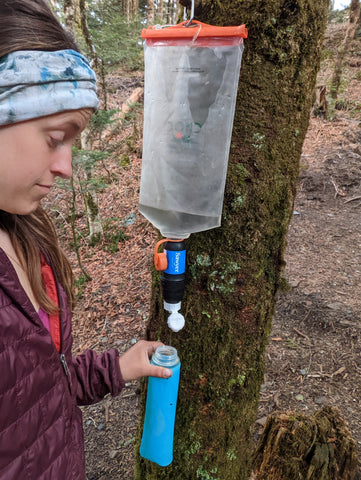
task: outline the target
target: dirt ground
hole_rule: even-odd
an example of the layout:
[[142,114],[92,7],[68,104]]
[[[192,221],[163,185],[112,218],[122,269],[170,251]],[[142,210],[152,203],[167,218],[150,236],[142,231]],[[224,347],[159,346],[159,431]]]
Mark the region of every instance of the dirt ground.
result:
[[[361,246],[360,223],[361,133],[360,127],[340,119],[333,123],[333,128],[338,130],[333,140],[329,125],[319,119],[313,119],[302,157],[305,166],[301,174],[294,214],[289,231],[285,274],[291,287],[289,292],[279,294],[277,309],[266,357],[267,361],[267,372],[261,395],[258,423],[262,427],[267,415],[274,410],[290,410],[313,412],[325,405],[337,406],[348,421],[355,440],[361,445],[361,425],[359,399],[361,376],[360,341],[361,297]],[[344,141],[338,140],[342,131]]]
[[[326,405],[337,406],[348,423],[360,455],[361,451],[361,424],[359,403],[361,384],[360,332],[361,308],[361,127],[360,119],[361,99],[360,69],[361,65],[361,43],[359,38],[353,42],[351,54],[347,59],[344,72],[345,89],[341,92],[339,107],[344,107],[347,102],[353,107],[337,111],[333,123],[312,116],[301,159],[301,170],[293,218],[289,227],[285,275],[291,287],[289,292],[279,294],[277,309],[266,355],[267,371],[261,393],[256,432],[260,433],[268,414],[274,411],[294,410],[310,413]],[[330,25],[324,48],[334,48],[333,40],[344,30],[341,25]],[[319,76],[319,84],[328,84],[331,62],[324,61]]]
[[[359,395],[361,388],[360,332],[361,302],[361,117],[361,41],[359,37],[347,61],[339,106],[333,123],[312,115],[301,159],[301,171],[293,218],[289,229],[285,274],[291,289],[279,295],[272,331],[266,354],[267,370],[261,393],[258,418],[255,427],[255,438],[259,436],[267,415],[276,410],[284,411],[295,410],[311,413],[325,405],[337,406],[347,420],[361,455],[361,425]],[[117,173],[106,171],[111,183],[99,196],[101,210],[111,216],[116,228],[122,229],[127,238],[120,242],[118,252],[110,252],[109,241],[95,247],[82,247],[81,252],[86,269],[94,279],[83,287],[83,295],[74,319],[75,353],[91,347],[99,351],[114,347],[124,351],[143,335],[149,305],[150,269],[156,233],[138,213],[138,190],[141,167],[139,149],[141,132],[130,125],[133,149],[117,167]],[[87,467],[87,480],[130,480],[133,474],[134,446],[138,417],[138,382],[132,382],[117,399],[108,398],[96,405],[83,408]],[[345,25],[333,24],[329,29],[324,48],[334,53],[345,31]],[[141,78],[132,82],[124,90],[121,78],[114,78],[114,106],[132,88],[141,84]],[[322,62],[319,84],[327,84],[330,78],[332,59],[332,54]],[[79,220],[79,231],[85,228],[84,220]],[[69,252],[72,262],[76,265],[75,253]],[[67,233],[63,232],[62,242],[67,243]],[[58,203],[65,202],[59,193]]]

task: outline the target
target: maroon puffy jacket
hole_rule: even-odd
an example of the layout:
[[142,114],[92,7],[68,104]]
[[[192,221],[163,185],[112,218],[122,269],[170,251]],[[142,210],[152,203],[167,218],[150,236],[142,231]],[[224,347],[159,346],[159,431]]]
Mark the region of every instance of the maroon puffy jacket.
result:
[[118,352],[114,349],[99,355],[90,350],[75,358],[72,357],[71,315],[63,289],[58,285],[58,293],[61,312],[61,350],[59,354],[47,330],[44,326],[19,282],[17,275],[6,255],[0,250],[0,480],[52,480],[56,479],[77,480],[85,480],[84,442],[81,411],[77,405],[91,404],[100,400],[108,393],[115,395],[119,394],[124,384],[121,376],[118,359]]

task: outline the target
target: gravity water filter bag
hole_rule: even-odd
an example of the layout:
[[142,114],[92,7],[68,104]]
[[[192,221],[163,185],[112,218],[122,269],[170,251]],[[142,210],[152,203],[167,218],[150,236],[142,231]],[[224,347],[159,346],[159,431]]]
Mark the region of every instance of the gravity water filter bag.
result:
[[187,237],[192,233],[206,230],[220,226],[224,191],[240,68],[243,49],[243,39],[248,35],[245,26],[229,27],[214,27],[195,21],[187,27],[185,22],[176,26],[163,28],[151,27],[141,32],[145,42],[145,82],[143,152],[139,211],[166,237],[178,239]]

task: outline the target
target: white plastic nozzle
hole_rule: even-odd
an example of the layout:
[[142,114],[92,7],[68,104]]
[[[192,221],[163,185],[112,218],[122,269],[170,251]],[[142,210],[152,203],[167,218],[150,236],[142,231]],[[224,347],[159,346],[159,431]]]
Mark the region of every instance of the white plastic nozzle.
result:
[[175,303],[176,304],[170,303],[168,303],[164,301],[164,309],[169,312],[172,313],[178,312],[181,308],[181,302]]
[[167,322],[169,327],[173,332],[177,332],[181,330],[184,326],[185,324],[185,320],[183,315],[178,312],[174,312],[173,314],[172,312],[168,318],[168,322]]
[[170,312],[170,315],[167,322],[169,327],[172,331],[177,332],[181,330],[184,326],[185,325],[185,321],[184,317],[179,311],[181,307],[181,302],[179,302],[175,304],[164,302],[164,309],[169,312]]

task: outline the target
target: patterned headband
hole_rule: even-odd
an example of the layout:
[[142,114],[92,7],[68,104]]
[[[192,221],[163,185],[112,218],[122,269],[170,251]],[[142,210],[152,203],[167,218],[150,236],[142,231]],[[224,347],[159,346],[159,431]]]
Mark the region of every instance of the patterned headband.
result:
[[6,125],[57,113],[64,111],[85,108],[97,109],[99,104],[96,92],[96,77],[86,58],[76,51],[70,50],[63,50],[54,52],[40,51],[17,51],[0,58],[0,125]]

